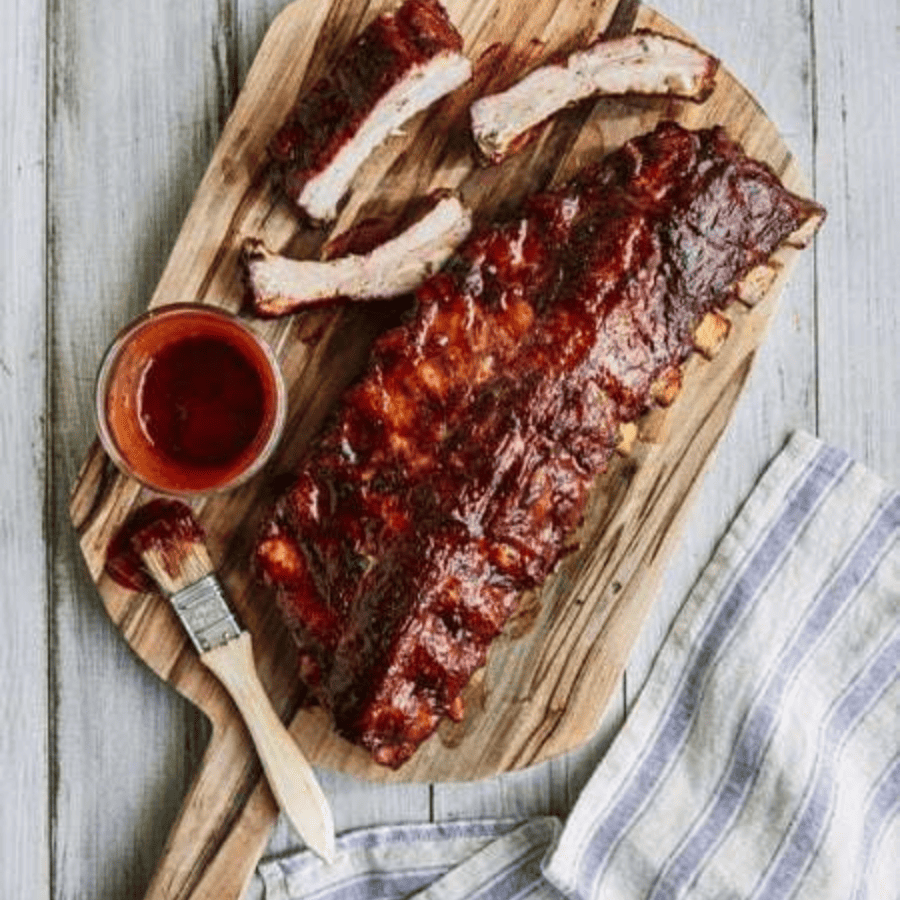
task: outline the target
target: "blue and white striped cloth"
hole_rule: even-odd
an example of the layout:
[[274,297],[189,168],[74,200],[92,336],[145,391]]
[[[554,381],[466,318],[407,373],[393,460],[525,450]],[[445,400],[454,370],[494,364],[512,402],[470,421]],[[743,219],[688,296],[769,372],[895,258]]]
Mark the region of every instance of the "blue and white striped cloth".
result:
[[765,473],[677,617],[635,707],[561,829],[557,820],[472,822],[370,829],[341,837],[337,864],[330,869],[306,852],[267,860],[258,869],[266,900],[402,900],[498,900],[502,898],[644,900],[752,898],[814,900],[900,900],[900,496],[842,452],[798,433]]

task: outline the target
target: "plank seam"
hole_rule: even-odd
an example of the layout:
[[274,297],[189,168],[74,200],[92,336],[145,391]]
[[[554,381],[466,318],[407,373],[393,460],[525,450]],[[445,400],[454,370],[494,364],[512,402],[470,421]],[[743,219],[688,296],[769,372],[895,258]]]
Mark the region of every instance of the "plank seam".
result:
[[[812,158],[810,168],[812,197],[818,197],[818,110],[819,106],[817,46],[816,33],[816,0],[810,0],[808,18],[810,61],[810,107],[811,129],[810,137]],[[813,273],[812,296],[812,335],[814,344],[813,363],[813,376],[815,387],[813,401],[813,413],[815,434],[820,435],[821,429],[820,336],[819,291],[819,251],[818,242],[813,242],[811,264]]]
[[237,0],[217,0],[217,34],[212,38],[211,55],[216,76],[217,123],[220,135],[224,128],[239,92],[239,53]]
[[56,582],[53,576],[52,527],[56,498],[55,483],[56,459],[51,422],[54,400],[53,346],[56,320],[51,302],[51,283],[56,269],[53,238],[51,193],[52,123],[56,82],[55,73],[56,49],[53,38],[55,17],[58,12],[58,0],[44,0],[44,161],[43,232],[44,254],[43,266],[44,348],[44,373],[43,396],[44,414],[42,439],[45,464],[43,480],[43,504],[44,570],[46,574],[46,597],[47,607],[45,620],[47,657],[46,673],[47,709],[47,820],[48,898],[56,897],[58,876],[55,850],[58,839],[58,795],[60,787],[59,759],[56,750],[59,738],[58,715],[60,709],[58,652],[59,646]]

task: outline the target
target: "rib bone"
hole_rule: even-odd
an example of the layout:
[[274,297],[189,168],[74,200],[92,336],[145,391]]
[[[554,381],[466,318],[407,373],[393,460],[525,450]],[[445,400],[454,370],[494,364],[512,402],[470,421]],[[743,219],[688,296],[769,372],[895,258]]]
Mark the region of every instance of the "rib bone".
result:
[[771,260],[754,268],[737,284],[736,289],[737,298],[746,305],[751,307],[760,301],[772,285],[778,273],[779,267],[775,261]]
[[731,328],[731,323],[726,317],[717,312],[713,311],[705,315],[694,333],[694,346],[705,358],[712,359],[718,354],[727,338]]
[[807,246],[814,236],[824,220],[825,216],[824,212],[819,212],[812,215],[799,227],[792,233],[785,243],[789,246],[799,249],[803,249]]
[[616,447],[616,452],[623,456],[629,456],[632,452],[639,436],[639,430],[636,422],[624,422],[619,427],[619,438]]
[[682,371],[680,367],[674,367],[665,371],[651,386],[651,398],[658,405],[662,407],[668,407],[676,398],[682,387]]

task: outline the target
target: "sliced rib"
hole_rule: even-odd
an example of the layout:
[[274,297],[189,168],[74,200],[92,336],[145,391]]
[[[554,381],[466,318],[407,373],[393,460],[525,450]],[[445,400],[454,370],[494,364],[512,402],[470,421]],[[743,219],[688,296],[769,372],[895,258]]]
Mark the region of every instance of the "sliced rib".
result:
[[455,197],[445,197],[420,219],[396,236],[365,254],[351,254],[328,260],[296,260],[271,252],[257,239],[248,239],[244,245],[244,255],[251,291],[253,308],[260,316],[275,317],[331,302],[341,298],[359,301],[389,298],[411,293],[429,276],[440,268],[469,233],[471,226],[471,215]]
[[331,221],[357,170],[370,153],[414,115],[464,83],[471,75],[471,64],[461,52],[462,39],[437,0],[407,0],[395,13],[378,16],[351,44],[328,73],[301,98],[271,144],[272,157],[281,165],[285,191],[312,220]]
[[504,92],[481,98],[471,106],[471,121],[474,138],[481,153],[490,161],[497,162],[517,147],[533,128],[563,108],[595,95],[645,94],[675,96],[699,101],[706,98],[713,88],[718,61],[698,48],[677,39],[646,31],[639,31],[619,39],[597,41],[586,49],[570,55],[565,63],[548,65],[537,69]]

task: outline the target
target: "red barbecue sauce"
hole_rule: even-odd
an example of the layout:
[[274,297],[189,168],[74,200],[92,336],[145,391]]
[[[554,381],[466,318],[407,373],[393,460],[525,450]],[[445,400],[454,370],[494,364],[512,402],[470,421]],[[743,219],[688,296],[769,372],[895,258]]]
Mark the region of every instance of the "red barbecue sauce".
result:
[[262,427],[265,401],[263,383],[258,371],[242,352],[219,337],[190,336],[164,348],[150,361],[142,383],[139,404],[141,422],[150,441],[163,454],[186,468],[220,467],[242,456]]
[[262,343],[233,317],[209,308],[182,305],[165,308],[143,320],[122,338],[109,372],[103,405],[105,415],[106,443],[123,468],[148,485],[168,493],[187,494],[226,488],[257,467],[261,456],[271,447],[279,424],[283,393],[276,365]]

